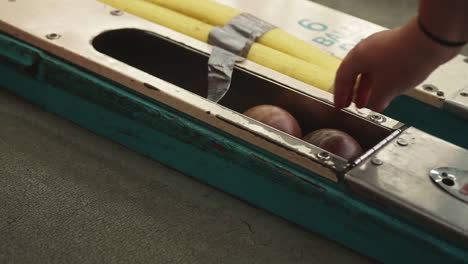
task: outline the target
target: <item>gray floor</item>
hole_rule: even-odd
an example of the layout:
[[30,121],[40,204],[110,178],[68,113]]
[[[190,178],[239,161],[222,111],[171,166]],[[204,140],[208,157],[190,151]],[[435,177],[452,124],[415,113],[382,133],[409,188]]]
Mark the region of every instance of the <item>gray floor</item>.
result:
[[202,263],[371,263],[367,259],[317,235],[306,231],[266,212],[255,208],[125,148],[95,135],[20,99],[0,89],[0,118],[2,125],[0,132],[0,254],[0,263],[90,263],[112,262]]
[[[371,261],[335,243],[302,229],[264,211],[257,209],[149,159],[93,134],[34,106],[0,89],[0,183],[0,263],[100,263],[104,262],[209,263],[371,263]],[[415,10],[416,1],[366,0],[318,0],[318,2],[388,27],[396,26],[409,18]]]

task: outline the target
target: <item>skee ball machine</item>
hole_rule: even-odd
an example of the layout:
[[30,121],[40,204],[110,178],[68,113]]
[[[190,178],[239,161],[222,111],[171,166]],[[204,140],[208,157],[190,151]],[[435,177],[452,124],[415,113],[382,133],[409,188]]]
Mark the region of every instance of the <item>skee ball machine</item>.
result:
[[[420,86],[395,100],[383,114],[353,107],[337,111],[332,104],[333,78],[341,60],[351,48],[363,38],[384,28],[308,1],[188,0],[80,0],[5,0],[0,2],[0,86],[54,113],[96,133],[144,154],[246,201],[384,263],[468,263],[468,59],[461,55],[436,71]],[[349,160],[243,115],[248,108],[263,104],[276,105],[290,112],[297,120],[305,133],[322,128],[335,128],[350,134],[362,145],[364,152],[357,158]],[[231,47],[240,40],[241,48]]]

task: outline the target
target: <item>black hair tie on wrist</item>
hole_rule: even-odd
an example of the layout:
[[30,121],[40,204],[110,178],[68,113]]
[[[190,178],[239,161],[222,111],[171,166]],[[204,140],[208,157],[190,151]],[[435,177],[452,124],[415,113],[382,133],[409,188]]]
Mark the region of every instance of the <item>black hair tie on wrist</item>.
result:
[[418,19],[418,23],[421,30],[427,37],[441,45],[451,47],[457,47],[466,45],[467,43],[466,41],[454,42],[445,41],[445,40],[439,38],[428,31],[424,26],[419,18]]

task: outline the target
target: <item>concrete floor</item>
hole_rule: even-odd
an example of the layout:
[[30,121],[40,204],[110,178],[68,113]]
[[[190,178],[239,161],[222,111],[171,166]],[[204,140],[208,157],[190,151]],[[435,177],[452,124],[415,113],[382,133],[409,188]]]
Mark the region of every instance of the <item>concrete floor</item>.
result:
[[[372,261],[333,242],[311,233],[266,212],[250,206],[234,198],[94,134],[44,111],[0,89],[0,173],[0,263],[100,263],[104,262],[123,263],[133,262],[180,263],[371,263]],[[363,0],[318,0],[317,2],[388,27],[396,26],[407,20],[415,11],[417,1]]]

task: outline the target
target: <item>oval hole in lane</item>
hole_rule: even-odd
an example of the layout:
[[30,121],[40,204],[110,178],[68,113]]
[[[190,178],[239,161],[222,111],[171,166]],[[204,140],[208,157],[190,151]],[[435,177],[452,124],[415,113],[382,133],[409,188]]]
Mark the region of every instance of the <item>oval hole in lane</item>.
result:
[[[358,140],[366,151],[371,148],[388,136],[392,131],[369,122],[359,117],[337,110],[329,104],[311,97],[298,93],[290,88],[255,73],[235,66],[230,90],[219,103],[221,105],[237,112],[241,113],[254,106],[265,104],[276,105],[290,112],[298,121],[304,134],[320,128],[335,128],[346,132]],[[206,98],[208,81],[208,55],[185,45],[152,32],[136,29],[118,29],[103,32],[92,40],[92,45],[98,52],[102,53],[200,96]]]

